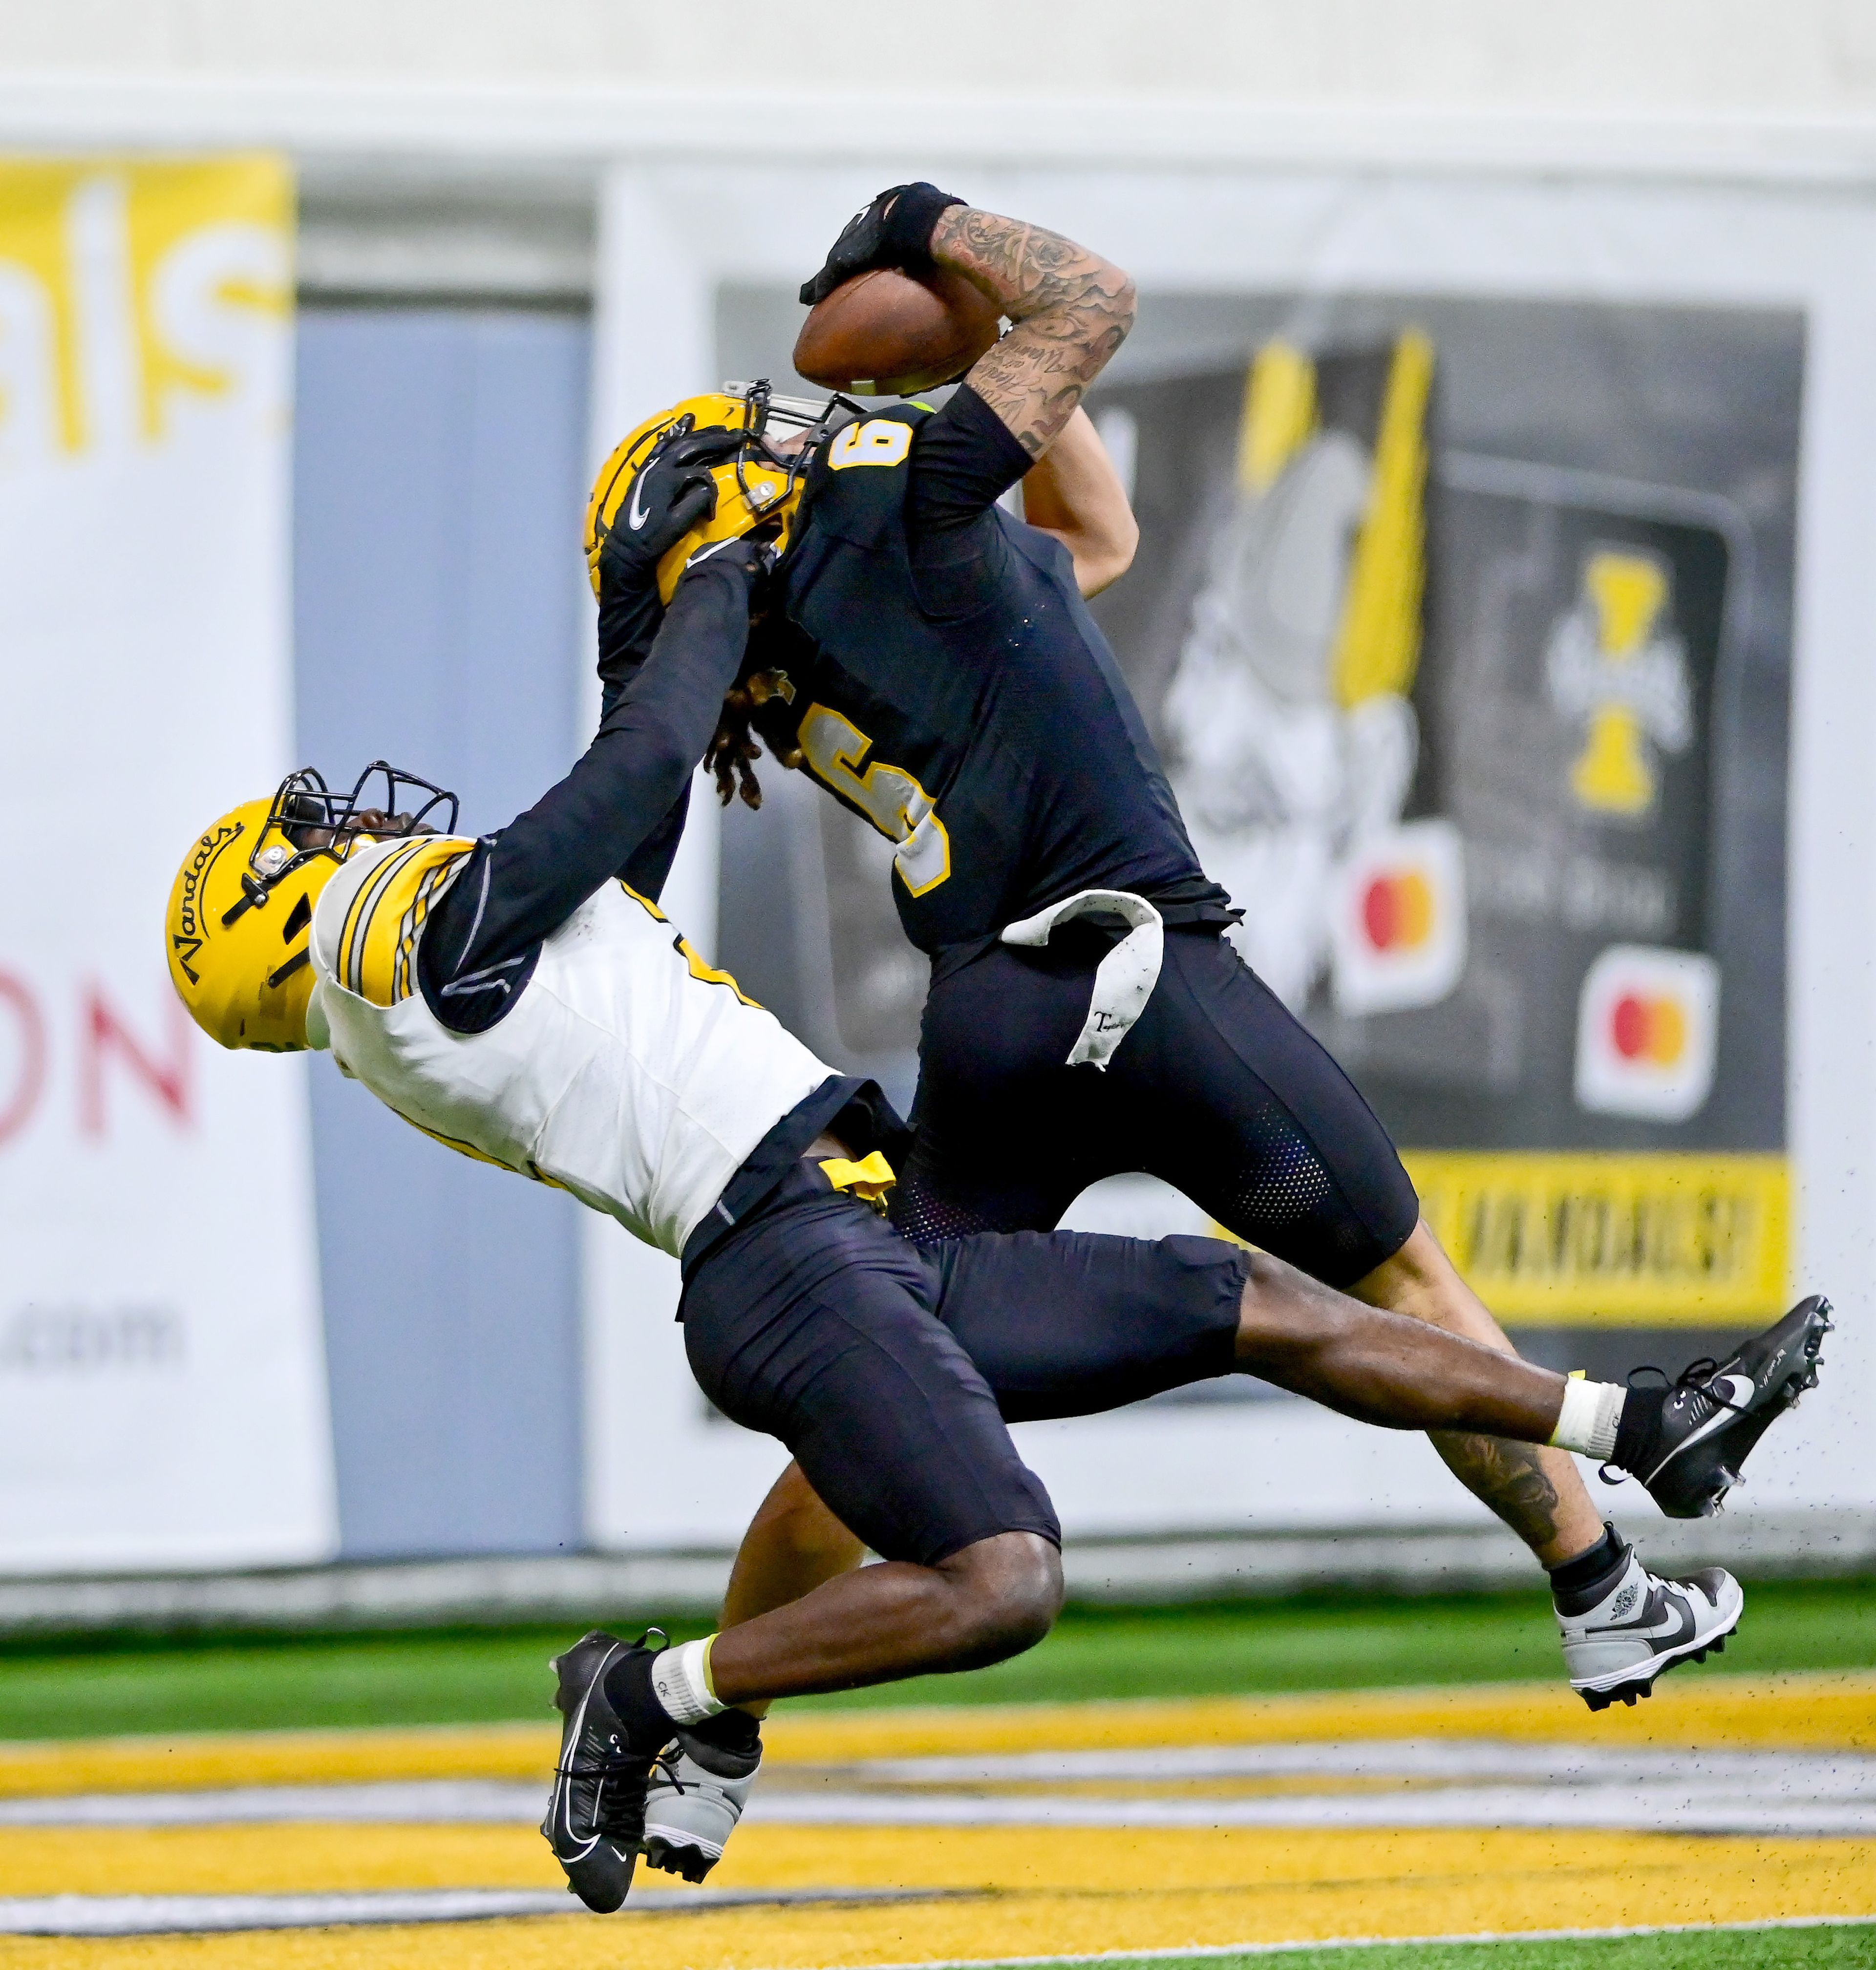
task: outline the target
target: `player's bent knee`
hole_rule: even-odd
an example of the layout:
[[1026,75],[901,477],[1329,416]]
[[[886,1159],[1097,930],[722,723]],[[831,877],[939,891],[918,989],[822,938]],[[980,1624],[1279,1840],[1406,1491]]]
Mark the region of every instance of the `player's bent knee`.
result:
[[1036,1533],[1013,1531],[980,1541],[941,1562],[939,1569],[953,1584],[955,1668],[980,1667],[1003,1660],[1033,1647],[1049,1632],[1061,1609],[1064,1591],[1059,1551],[1050,1541]]

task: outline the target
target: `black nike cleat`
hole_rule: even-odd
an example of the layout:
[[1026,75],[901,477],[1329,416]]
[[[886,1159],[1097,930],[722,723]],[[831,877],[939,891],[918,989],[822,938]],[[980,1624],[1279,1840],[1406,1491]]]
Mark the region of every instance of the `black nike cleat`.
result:
[[1747,1343],[1722,1365],[1709,1359],[1692,1364],[1669,1387],[1631,1387],[1619,1429],[1616,1456],[1603,1468],[1605,1482],[1621,1481],[1611,1471],[1634,1476],[1644,1484],[1666,1517],[1689,1519],[1711,1516],[1740,1477],[1744,1460],[1773,1421],[1818,1383],[1819,1349],[1832,1325],[1828,1300],[1816,1295],[1801,1302],[1774,1327]]
[[571,1891],[596,1913],[616,1912],[627,1897],[644,1829],[645,1803],[652,1767],[672,1734],[669,1728],[657,1743],[636,1741],[606,1697],[604,1677],[623,1659],[651,1650],[608,1634],[595,1630],[551,1663],[559,1678],[554,1703],[565,1715],[561,1754],[548,1808],[541,1828],[567,1878]]
[[1682,1580],[1653,1575],[1631,1549],[1614,1575],[1582,1595],[1557,1597],[1556,1609],[1569,1681],[1593,1712],[1619,1701],[1632,1706],[1639,1698],[1650,1695],[1657,1677],[1685,1662],[1703,1660],[1708,1653],[1723,1651],[1726,1639],[1738,1627],[1744,1596],[1735,1579],[1720,1569],[1703,1569]]

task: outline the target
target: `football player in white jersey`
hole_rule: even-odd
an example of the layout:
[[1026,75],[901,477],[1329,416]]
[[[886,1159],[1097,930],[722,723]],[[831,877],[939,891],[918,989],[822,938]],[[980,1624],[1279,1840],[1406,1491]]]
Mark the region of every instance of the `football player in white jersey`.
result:
[[[1034,1644],[1051,1626],[1062,1598],[1058,1526],[1045,1491],[1017,1455],[1006,1421],[1100,1410],[1195,1380],[1245,1370],[1384,1427],[1461,1429],[1619,1458],[1673,1501],[1722,1487],[1743,1449],[1733,1413],[1562,1377],[1330,1290],[1279,1262],[1219,1241],[1019,1232],[914,1245],[876,1211],[905,1130],[872,1084],[835,1074],[690,948],[655,904],[684,791],[737,671],[768,551],[747,537],[684,541],[720,489],[697,460],[644,479],[636,548],[655,562],[681,550],[662,627],[581,760],[525,814],[479,840],[455,835],[453,797],[381,766],[341,794],[309,771],[214,823],[191,847],[173,886],[165,931],[173,980],[193,1018],[223,1045],[284,1052],[318,1046],[404,1118],[452,1148],[568,1191],[682,1263],[686,1347],[701,1387],[727,1415],[784,1442],[819,1497],[883,1563],[845,1570],[790,1603],[673,1650],[591,1633],[558,1660],[563,1751],[543,1829],[576,1894],[600,1911],[623,1903],[642,1844],[652,1767],[669,1759],[709,1774],[731,1806],[758,1760],[754,1714],[772,1699],[992,1663]],[[1715,1633],[1737,1620],[1738,1587],[1715,1569],[1686,1587]],[[1814,1339],[1770,1371],[1800,1380],[1813,1373]],[[408,789],[424,796],[415,814],[395,814]]]

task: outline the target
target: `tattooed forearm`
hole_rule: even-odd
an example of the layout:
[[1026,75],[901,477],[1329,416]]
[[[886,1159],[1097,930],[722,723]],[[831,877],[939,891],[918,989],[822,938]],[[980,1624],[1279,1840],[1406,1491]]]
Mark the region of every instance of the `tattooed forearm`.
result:
[[1537,1549],[1552,1544],[1559,1537],[1559,1494],[1545,1466],[1546,1453],[1533,1445],[1482,1435],[1439,1432],[1433,1435],[1434,1445],[1453,1474],[1527,1544]]
[[930,240],[933,258],[963,273],[994,300],[1015,326],[973,369],[967,379],[1033,457],[1042,455],[1130,330],[1136,310],[1133,284],[1120,269],[1058,235],[977,209],[959,206],[945,211]]

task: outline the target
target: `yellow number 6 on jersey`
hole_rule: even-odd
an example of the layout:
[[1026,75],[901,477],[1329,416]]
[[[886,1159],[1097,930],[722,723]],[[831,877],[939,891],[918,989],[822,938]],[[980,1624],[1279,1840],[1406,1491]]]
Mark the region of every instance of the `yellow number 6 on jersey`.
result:
[[847,426],[835,437],[828,455],[830,470],[837,470],[857,466],[896,466],[906,458],[914,431],[912,426],[895,420],[875,419]]

